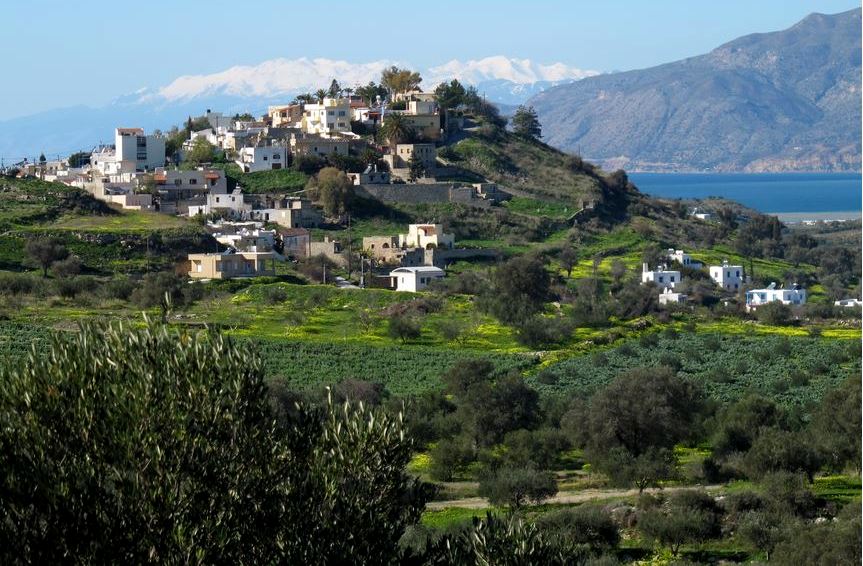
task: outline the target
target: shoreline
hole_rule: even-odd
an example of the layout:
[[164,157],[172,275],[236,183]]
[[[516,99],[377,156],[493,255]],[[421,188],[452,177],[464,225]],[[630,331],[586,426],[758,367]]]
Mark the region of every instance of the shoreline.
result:
[[827,222],[832,222],[836,221],[840,222],[852,220],[859,220],[863,214],[860,210],[854,210],[850,211],[827,211],[805,212],[764,212],[763,214],[775,216],[781,221],[787,223]]

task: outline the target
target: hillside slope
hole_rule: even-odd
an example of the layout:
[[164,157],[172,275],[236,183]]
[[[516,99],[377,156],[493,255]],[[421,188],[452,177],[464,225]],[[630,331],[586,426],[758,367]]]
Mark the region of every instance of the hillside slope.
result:
[[813,14],[785,31],[745,36],[724,45],[707,54],[643,70],[597,76],[547,90],[529,101],[538,111],[547,143],[569,151],[575,151],[607,168],[625,167],[629,170],[717,170],[728,171],[853,170],[860,169],[861,9],[834,15]]

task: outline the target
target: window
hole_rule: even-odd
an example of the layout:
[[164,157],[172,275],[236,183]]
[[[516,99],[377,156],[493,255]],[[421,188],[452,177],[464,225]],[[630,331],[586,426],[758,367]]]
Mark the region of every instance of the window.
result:
[[675,276],[670,276],[670,282],[675,282]]
[[267,161],[268,160],[267,156],[263,156],[263,161]]
[[659,275],[658,280],[660,283],[664,281],[664,277]]
[[740,271],[738,270],[734,273],[736,273],[736,277],[740,277]]
[[335,116],[334,111],[331,110],[327,112],[327,115],[330,116]]
[[195,185],[197,184],[197,180],[195,179],[190,179],[189,182],[190,185]]
[[280,159],[280,155],[278,154],[273,154],[272,158],[275,160],[279,160]]
[[345,111],[339,111],[338,114],[338,116],[343,117],[347,114],[346,113]]

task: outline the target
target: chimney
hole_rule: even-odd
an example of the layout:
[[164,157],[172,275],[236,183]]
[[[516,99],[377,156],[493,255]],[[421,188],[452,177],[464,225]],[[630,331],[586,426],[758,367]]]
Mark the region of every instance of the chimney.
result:
[[648,272],[649,270],[648,263],[644,262],[642,266],[643,268],[643,272]]

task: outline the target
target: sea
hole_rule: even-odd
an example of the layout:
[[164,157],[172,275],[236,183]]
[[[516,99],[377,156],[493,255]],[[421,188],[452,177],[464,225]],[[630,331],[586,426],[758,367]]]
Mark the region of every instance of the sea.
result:
[[644,193],[663,198],[700,199],[711,197],[720,197],[732,200],[763,213],[773,214],[786,222],[801,222],[823,220],[844,220],[861,218],[863,177],[860,173],[767,173],[759,174],[665,173],[631,173],[628,178]]

